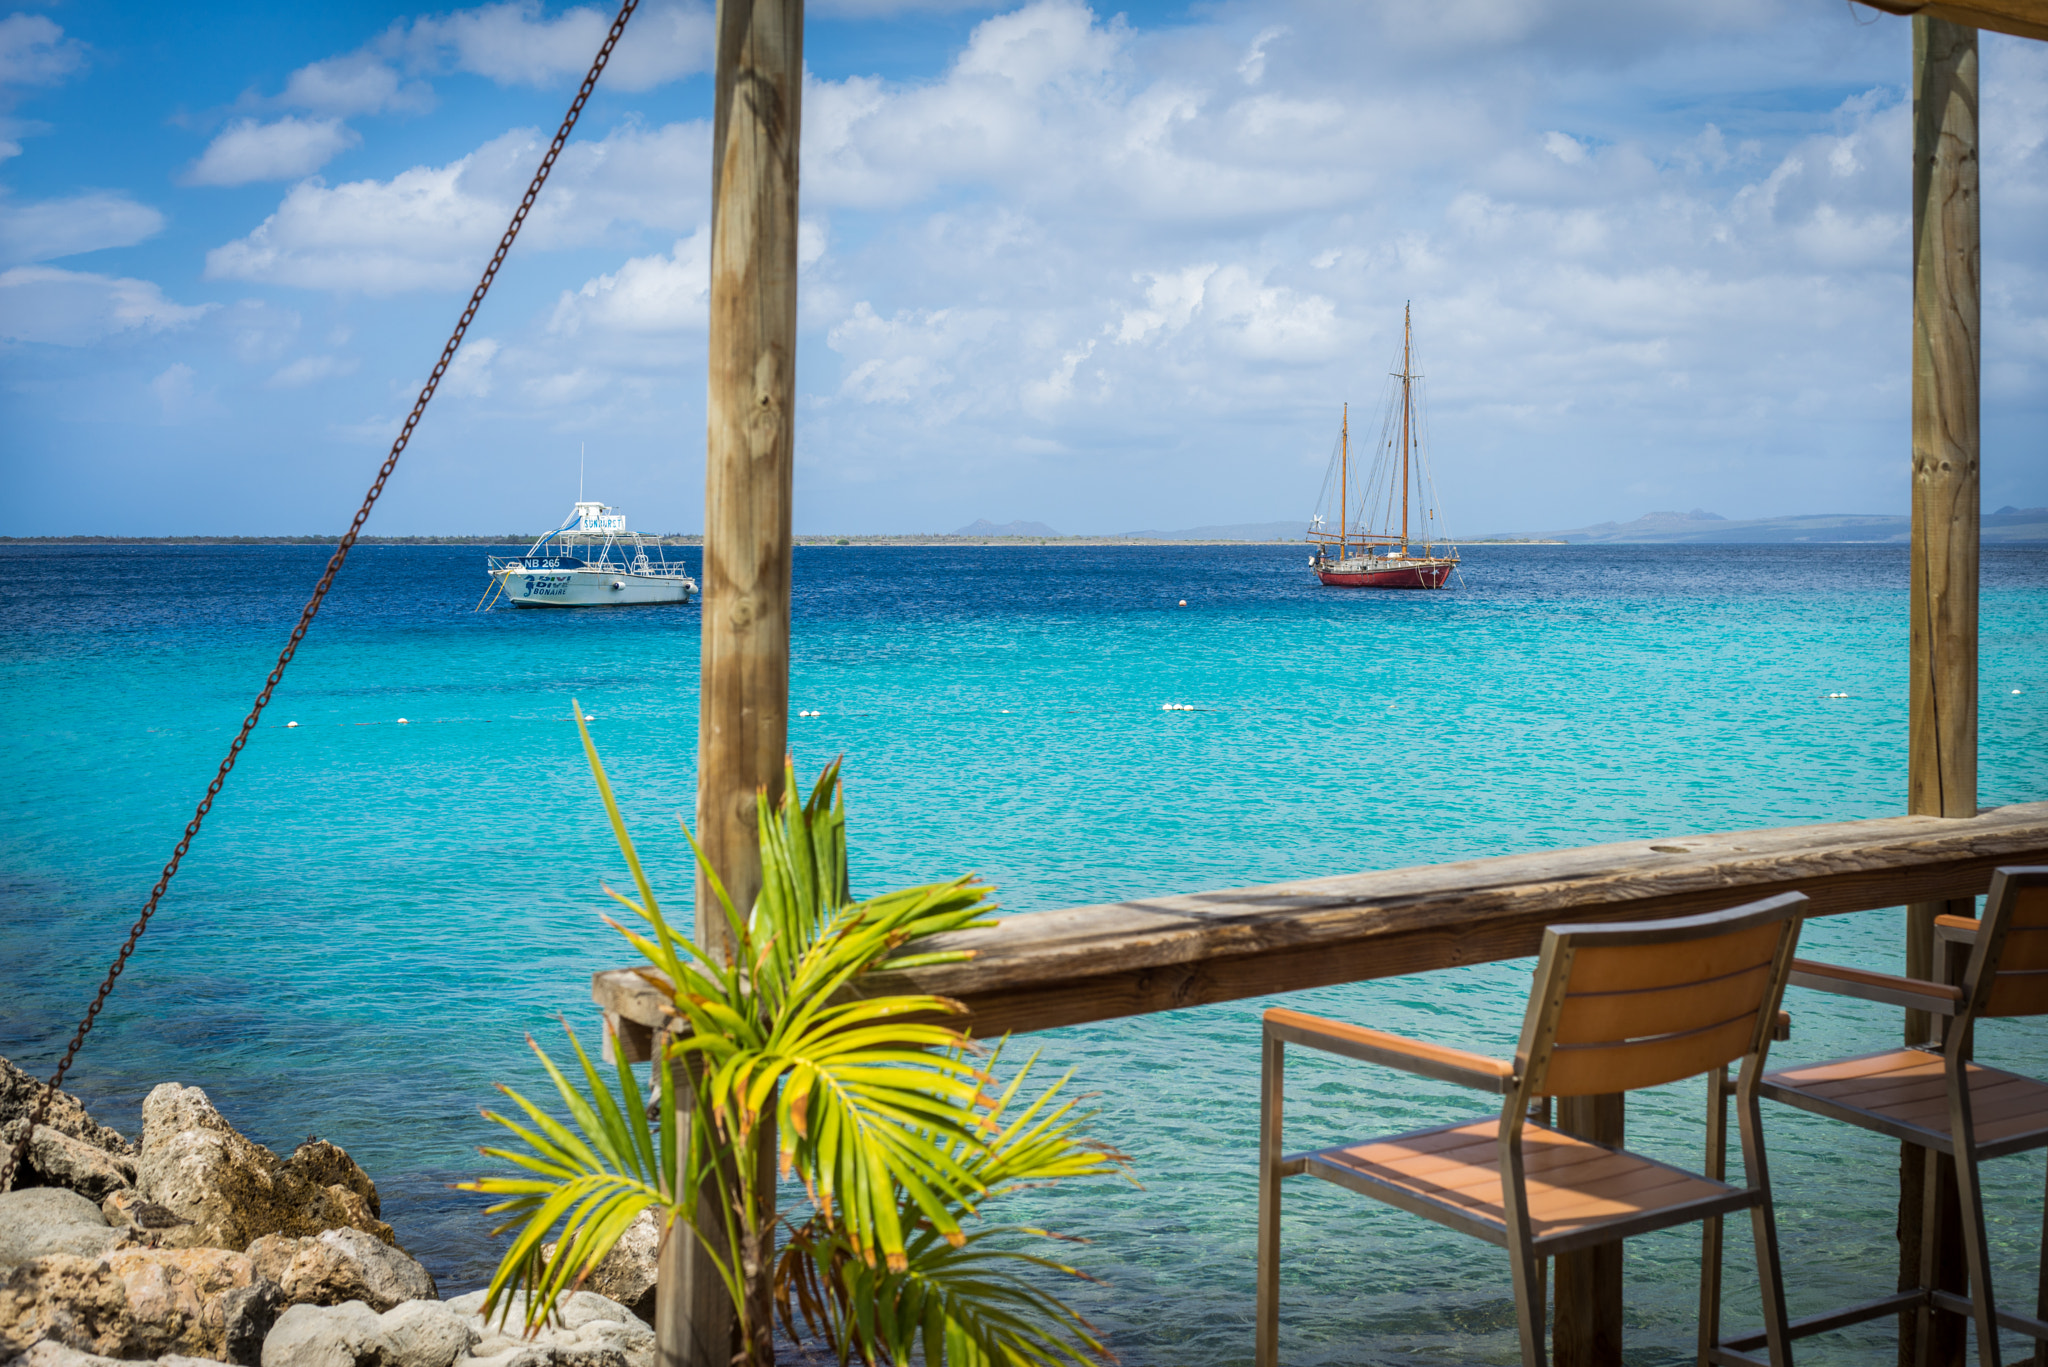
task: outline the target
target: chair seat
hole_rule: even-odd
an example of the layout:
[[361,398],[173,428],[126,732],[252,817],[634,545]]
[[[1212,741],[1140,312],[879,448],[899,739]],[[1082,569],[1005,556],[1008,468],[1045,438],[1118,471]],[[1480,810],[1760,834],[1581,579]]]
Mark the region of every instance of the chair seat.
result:
[[[1754,1204],[1758,1195],[1625,1151],[1583,1140],[1532,1123],[1525,1125],[1522,1140],[1532,1234],[1543,1253],[1564,1252]],[[1501,1245],[1507,1243],[1497,1117],[1487,1118],[1295,1156],[1302,1170]]]
[[[1907,1048],[1795,1067],[1768,1074],[1759,1084],[1760,1095],[1945,1152],[1953,1152],[1943,1056],[1930,1050]],[[2048,1086],[2025,1077],[1972,1063],[1967,1066],[1979,1157],[1993,1157],[2048,1145]]]

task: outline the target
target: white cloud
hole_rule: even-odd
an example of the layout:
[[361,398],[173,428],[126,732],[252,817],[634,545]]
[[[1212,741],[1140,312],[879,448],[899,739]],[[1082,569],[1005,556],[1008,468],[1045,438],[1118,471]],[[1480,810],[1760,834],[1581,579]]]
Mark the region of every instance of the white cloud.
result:
[[1126,310],[1116,327],[1115,341],[1125,345],[1144,340],[1163,328],[1176,332],[1185,327],[1202,303],[1208,280],[1216,273],[1217,263],[1209,262],[1176,272],[1151,274],[1144,307]]
[[[550,86],[581,78],[601,46],[613,17],[610,11],[585,4],[550,16],[536,0],[516,0],[397,21],[384,34],[358,50],[313,62],[293,71],[280,95],[265,104],[339,117],[383,113],[422,113],[434,107],[435,96],[426,78],[450,72],[474,73],[504,85]],[[605,88],[636,93],[709,69],[713,16],[704,0],[651,0],[641,4],[607,65]]]
[[195,368],[179,361],[171,365],[152,379],[147,387],[159,403],[162,422],[167,425],[181,423],[201,415],[213,415],[217,409],[211,392],[202,393],[197,390]]
[[395,67],[372,52],[355,52],[312,63],[293,71],[277,104],[337,116],[394,112],[424,112],[433,106],[432,90],[422,82],[406,82]]
[[[867,301],[862,301],[828,335],[828,346],[848,358],[848,366],[838,394],[862,404],[906,405],[915,400],[937,401],[940,410],[932,416],[942,421],[959,416],[975,403],[975,397],[957,392],[955,364],[973,365],[976,356],[985,354],[1000,325],[1001,315],[991,310],[953,309],[906,311],[884,320]],[[983,392],[979,401],[1001,403],[997,396]]]
[[1262,30],[1251,43],[1236,70],[1246,85],[1258,85],[1263,79],[1266,62],[1266,50],[1269,44],[1291,31],[1286,26],[1272,26]]
[[576,291],[563,293],[548,325],[551,332],[574,337],[587,327],[631,334],[704,329],[708,319],[709,261],[709,229],[701,228],[686,239],[678,240],[669,254],[630,258],[617,272],[595,277]]
[[325,379],[352,374],[359,368],[358,358],[329,355],[312,355],[295,360],[274,373],[266,386],[275,389],[299,388]]
[[[228,308],[223,315],[222,323],[235,357],[247,364],[267,364],[277,361],[297,338],[303,320],[297,311],[279,308],[259,299],[243,299]],[[344,338],[330,344],[340,345]]]
[[191,185],[235,186],[263,180],[297,179],[316,170],[338,153],[359,143],[360,137],[336,118],[309,119],[287,116],[265,124],[252,119],[238,119],[217,135],[183,179]]
[[495,378],[491,366],[501,349],[499,341],[488,338],[477,337],[466,339],[445,373],[437,393],[457,397],[487,397],[494,386]]
[[158,333],[191,325],[213,309],[213,305],[184,306],[168,301],[154,282],[70,271],[48,266],[24,266],[0,272],[0,335],[11,340],[83,347],[126,332]]
[[[398,22],[360,56],[367,60],[400,65],[414,72],[463,71],[507,85],[549,86],[582,78],[602,44],[615,15],[600,7],[580,6],[549,16],[535,0],[514,0]],[[637,93],[709,69],[713,19],[710,5],[699,0],[654,0],[639,7],[608,64],[604,78],[608,88]]]
[[816,0],[806,7],[813,14],[862,19],[885,18],[907,13],[940,13],[988,7],[988,0]]
[[64,37],[60,26],[45,16],[25,13],[15,13],[0,19],[0,87],[54,84],[82,66],[86,57],[83,45]]
[[1569,135],[1558,131],[1550,131],[1544,137],[1545,150],[1560,161],[1568,165],[1579,165],[1587,160],[1587,149],[1583,144]]
[[164,216],[157,210],[134,200],[122,192],[94,191],[57,199],[14,203],[0,187],[0,264],[50,260],[95,250],[132,245],[153,236],[164,227]]
[[[1630,486],[1724,511],[1717,487],[1780,511],[1891,498],[1904,403],[1908,159],[1903,26],[1742,0],[1703,13],[1685,0],[1644,0],[1588,33],[1583,0],[1448,0],[1441,6],[1357,6],[1305,0],[1204,7],[1154,28],[1067,0],[1011,0],[926,79],[810,79],[804,112],[800,486],[837,526],[948,526],[1016,504],[1065,528],[1192,524],[1305,513],[1343,401],[1368,425],[1411,298],[1446,496],[1459,531],[1524,529],[1640,513]],[[532,432],[640,431],[672,460],[678,431],[696,432],[706,310],[707,131],[703,123],[627,124],[569,148],[514,255],[528,291],[492,305],[498,336],[465,346],[445,391]],[[338,291],[468,290],[542,150],[544,130],[519,130],[395,176],[280,189],[268,219],[211,254],[211,276]],[[2048,48],[1986,38],[1986,125],[1986,391],[2037,407],[2048,377],[2048,269],[2034,224],[2048,195]],[[400,25],[359,54],[302,69],[287,88],[306,122],[398,108],[450,71],[559,91],[587,61],[595,0],[492,6]],[[397,392],[381,365],[387,307],[309,305],[304,338],[280,318],[239,321],[259,381],[308,349],[341,356],[345,343],[319,340],[341,313],[359,330],[354,412],[384,412]],[[689,67],[681,38],[638,81]],[[839,0],[837,12],[905,9],[897,0]],[[685,29],[707,10],[667,10]]]
[[[248,235],[208,252],[206,276],[373,294],[470,285],[495,246],[544,147],[535,130],[515,130],[442,167],[414,167],[386,181],[363,180],[330,187],[316,179],[293,186],[275,212]],[[708,133],[703,124],[672,124],[652,131],[628,123],[601,140],[570,143],[521,234],[519,251],[590,244],[624,223],[674,231],[702,220],[708,186]]]

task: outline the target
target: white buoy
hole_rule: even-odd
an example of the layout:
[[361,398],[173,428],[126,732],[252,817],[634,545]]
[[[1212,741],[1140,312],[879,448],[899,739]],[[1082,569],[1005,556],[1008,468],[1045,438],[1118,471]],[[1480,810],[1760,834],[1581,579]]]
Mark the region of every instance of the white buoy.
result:
[[1187,600],[1179,600],[1178,605],[1182,607],[1187,607]]
[[408,724],[408,719],[404,717],[397,718],[397,724],[403,725]]
[[295,721],[289,721],[285,724],[287,728],[295,728],[300,724]]

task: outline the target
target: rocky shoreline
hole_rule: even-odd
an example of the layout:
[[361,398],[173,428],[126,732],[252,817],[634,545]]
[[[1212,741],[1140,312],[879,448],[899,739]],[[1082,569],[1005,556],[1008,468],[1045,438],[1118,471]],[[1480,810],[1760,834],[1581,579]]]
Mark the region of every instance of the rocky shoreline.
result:
[[[247,1367],[652,1367],[655,1231],[651,1219],[633,1229],[583,1290],[563,1299],[557,1324],[524,1338],[518,1306],[504,1325],[483,1321],[481,1290],[443,1301],[429,1271],[403,1249],[382,1216],[375,1182],[338,1145],[310,1137],[286,1158],[238,1133],[198,1088],[166,1082],[149,1092],[139,1143],[95,1122],[76,1098],[60,1093],[33,1138],[23,1170],[0,1200],[0,1367],[92,1367],[150,1362],[169,1367],[221,1361]],[[17,1143],[42,1084],[0,1058],[0,1143]]]

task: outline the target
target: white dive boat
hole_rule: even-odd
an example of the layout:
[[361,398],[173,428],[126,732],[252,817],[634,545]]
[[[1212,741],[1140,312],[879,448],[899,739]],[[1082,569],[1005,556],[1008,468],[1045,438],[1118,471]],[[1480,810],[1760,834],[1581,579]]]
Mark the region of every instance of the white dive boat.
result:
[[519,607],[572,607],[687,603],[699,589],[682,562],[668,562],[659,543],[650,548],[640,534],[627,530],[623,513],[599,503],[579,501],[563,526],[541,537],[520,557],[488,557],[487,569],[495,588],[486,591],[486,607],[499,596]]

